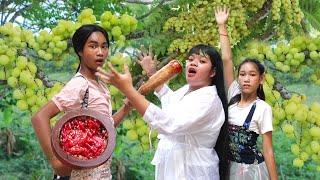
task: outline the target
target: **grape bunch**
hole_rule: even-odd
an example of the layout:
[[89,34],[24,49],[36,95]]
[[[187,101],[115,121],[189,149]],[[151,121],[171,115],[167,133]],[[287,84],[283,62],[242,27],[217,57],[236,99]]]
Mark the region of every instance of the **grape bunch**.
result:
[[128,119],[124,120],[123,124],[123,128],[127,130],[126,135],[127,138],[131,141],[139,141],[141,146],[143,150],[147,151],[151,149],[150,145],[152,145],[155,149],[157,146],[158,141],[157,137],[158,133],[154,129],[150,130],[150,128],[143,120],[140,116],[139,116],[134,119]]
[[115,45],[121,48],[125,46],[126,39],[126,35],[136,30],[138,21],[137,22],[136,18],[127,14],[123,14],[120,18],[115,14],[113,14],[109,11],[105,11],[100,17],[101,21],[101,26],[107,30],[109,35],[109,38],[113,40],[115,43]]
[[[320,72],[317,68],[320,64],[320,41],[318,37],[310,38],[312,37],[302,36],[300,35],[290,40],[289,43],[279,42],[275,48],[271,48],[270,44],[263,42],[254,41],[250,42],[247,46],[247,50],[242,53],[247,55],[245,56],[258,59],[261,61],[265,60],[269,60],[274,64],[275,68],[285,73],[291,73],[293,78],[300,78],[302,70],[306,68],[307,66],[316,69],[310,77],[310,80],[316,85],[320,86]],[[239,64],[244,58],[242,54],[235,58],[235,64]]]
[[47,102],[48,98],[45,94],[42,80],[37,77],[37,71],[38,69],[35,63],[26,57],[22,52],[27,48],[40,48],[39,44],[36,43],[35,38],[32,32],[28,30],[20,29],[20,26],[15,26],[11,23],[6,23],[5,25],[0,27],[0,33],[3,35],[0,39],[0,44],[1,48],[0,55],[0,80],[6,80],[9,86],[14,89],[13,94],[13,98],[17,100],[16,106],[22,111],[29,110],[33,112],[37,111],[37,110]]
[[[168,48],[168,53],[177,52],[184,54],[190,50],[194,46],[201,43],[204,44],[208,44],[214,46],[218,46],[219,39],[216,22],[214,16],[214,8],[219,6],[223,6],[232,7],[232,11],[231,11],[227,22],[229,39],[232,46],[237,44],[241,38],[246,37],[249,33],[247,25],[247,21],[249,21],[247,13],[255,12],[260,8],[261,8],[265,1],[261,1],[257,0],[243,2],[238,0],[236,1],[224,0],[218,1],[209,0],[205,1],[198,1],[194,3],[192,7],[186,11],[181,12],[176,16],[169,18],[166,22],[163,27],[163,31],[168,33],[173,31],[178,33],[177,38],[172,42]],[[183,59],[183,56],[180,57]]]

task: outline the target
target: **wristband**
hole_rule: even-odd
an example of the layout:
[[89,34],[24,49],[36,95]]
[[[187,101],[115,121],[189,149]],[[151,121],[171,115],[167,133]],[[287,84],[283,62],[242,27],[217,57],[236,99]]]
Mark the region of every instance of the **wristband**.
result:
[[226,34],[219,34],[220,36],[224,36],[228,37],[228,35]]

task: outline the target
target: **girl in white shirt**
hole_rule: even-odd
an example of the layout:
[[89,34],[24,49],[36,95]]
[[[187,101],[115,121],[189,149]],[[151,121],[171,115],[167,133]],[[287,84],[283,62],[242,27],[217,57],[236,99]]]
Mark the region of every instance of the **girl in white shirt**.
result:
[[[207,180],[213,180],[224,179],[224,174],[219,174],[219,159],[220,157],[220,166],[222,171],[227,170],[227,159],[224,154],[227,146],[227,126],[226,121],[227,107],[223,74],[223,67],[221,58],[219,54],[213,47],[201,44],[194,47],[190,50],[186,66],[186,79],[188,84],[174,92],[163,84],[156,88],[156,95],[161,99],[162,108],[160,108],[150,102],[136,90],[132,84],[132,78],[126,65],[124,66],[125,74],[120,74],[108,63],[111,73],[106,72],[102,68],[98,68],[96,75],[100,76],[103,81],[109,84],[112,84],[125,94],[132,105],[141,115],[146,122],[154,129],[158,131],[160,140],[154,157],[152,162],[156,167],[156,179],[161,180],[167,179],[170,180],[192,180],[196,179]],[[150,46],[148,55],[143,48],[142,50],[143,54],[137,53],[140,60],[135,60],[141,65],[148,75],[153,75],[156,71],[156,57],[152,58],[152,50]],[[216,143],[220,150],[218,155],[215,149]]]
[[[229,109],[228,110],[229,116],[228,121],[230,125],[228,129],[230,144],[230,152],[229,156],[230,162],[230,179],[245,180],[253,180],[278,179],[277,174],[276,167],[272,145],[272,108],[265,102],[265,98],[262,86],[265,78],[265,68],[257,59],[245,59],[239,66],[238,68],[237,81],[234,77],[234,68],[232,60],[232,54],[229,42],[226,28],[226,24],[229,14],[229,9],[219,8],[219,13],[215,14],[219,28],[222,57],[224,68],[226,86],[228,90]],[[263,153],[260,152],[257,146],[257,137],[262,133],[262,141]]]

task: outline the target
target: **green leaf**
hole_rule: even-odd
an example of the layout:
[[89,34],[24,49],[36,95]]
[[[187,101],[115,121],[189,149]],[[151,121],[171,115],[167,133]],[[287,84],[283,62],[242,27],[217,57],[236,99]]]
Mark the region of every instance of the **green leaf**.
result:
[[12,108],[6,108],[3,113],[3,117],[5,121],[6,127],[10,127],[11,126],[12,118],[13,120],[13,115]]

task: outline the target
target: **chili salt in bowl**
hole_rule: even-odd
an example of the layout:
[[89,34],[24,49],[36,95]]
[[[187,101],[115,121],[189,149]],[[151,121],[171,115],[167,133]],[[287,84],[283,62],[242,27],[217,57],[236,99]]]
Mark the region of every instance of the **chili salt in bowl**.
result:
[[[116,131],[110,119],[104,115],[97,111],[90,109],[85,108],[83,109],[79,109],[72,111],[66,113],[58,120],[54,126],[51,131],[51,143],[53,151],[56,157],[63,163],[75,169],[84,169],[96,167],[102,164],[108,160],[112,154],[115,146],[116,138]],[[102,153],[96,157],[90,158],[91,159],[82,158],[82,159],[74,156],[64,150],[61,146],[63,142],[61,142],[61,133],[66,124],[75,120],[76,117],[82,118],[86,118],[86,123],[89,118],[97,120],[105,129],[107,134],[106,142],[106,146]]]

